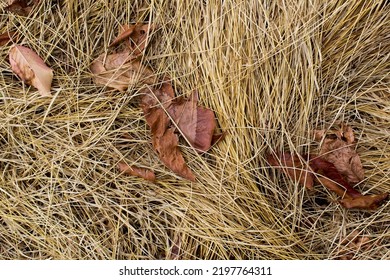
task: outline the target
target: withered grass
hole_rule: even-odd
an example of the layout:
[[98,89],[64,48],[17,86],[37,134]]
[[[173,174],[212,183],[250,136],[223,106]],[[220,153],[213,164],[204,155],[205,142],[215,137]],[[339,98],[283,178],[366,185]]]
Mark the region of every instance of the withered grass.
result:
[[[347,253],[355,259],[390,259],[390,202],[373,212],[341,209],[336,196],[317,185],[315,193],[309,192],[266,164],[265,155],[276,150],[303,153],[317,151],[311,135],[314,129],[330,128],[343,121],[354,128],[358,140],[357,148],[366,171],[366,179],[356,187],[364,193],[390,192],[390,59],[390,5],[383,1],[362,0],[340,1],[304,1],[174,0],[118,1],[45,1],[26,18],[1,11],[1,33],[11,30],[17,32],[22,44],[35,50],[54,70],[53,98],[40,98],[36,90],[22,83],[11,71],[7,56],[10,45],[0,48],[0,259],[172,259],[172,247],[180,247],[178,259],[336,259]],[[99,54],[113,50],[107,48],[117,34],[119,24],[151,21],[157,25],[143,59],[160,77],[169,76],[180,95],[186,96],[197,89],[201,104],[214,110],[221,130],[228,132],[226,138],[205,154],[199,155],[183,141],[181,148],[191,169],[197,177],[196,184],[183,180],[164,167],[152,149],[150,133],[137,102],[137,87],[129,88],[126,93],[120,93],[94,84],[88,66]],[[158,176],[155,183],[119,174],[115,166],[119,160],[153,169]],[[351,250],[343,240],[353,231],[368,237],[373,246]]]

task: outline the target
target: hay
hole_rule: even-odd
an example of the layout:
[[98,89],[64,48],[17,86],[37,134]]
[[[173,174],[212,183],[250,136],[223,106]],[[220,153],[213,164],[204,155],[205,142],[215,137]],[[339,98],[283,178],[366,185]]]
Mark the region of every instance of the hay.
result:
[[[389,202],[375,212],[347,211],[338,205],[334,196],[318,185],[316,194],[310,193],[267,165],[264,155],[275,149],[302,152],[315,151],[310,133],[316,128],[329,128],[341,120],[354,127],[358,140],[358,150],[366,171],[366,179],[357,187],[364,192],[376,193],[389,191],[390,150],[389,146],[390,94],[390,6],[384,1],[242,1],[196,0],[116,1],[46,1],[27,18],[1,12],[0,34],[10,29],[17,31],[25,46],[32,48],[54,69],[53,98],[40,98],[36,90],[21,83],[11,72],[7,57],[9,46],[0,48],[0,259],[163,259],[172,257],[172,247],[179,247],[180,259],[335,259],[348,249],[344,238],[354,231],[369,237],[374,246],[348,253],[356,259],[390,259]],[[91,61],[105,51],[116,35],[119,24],[149,21],[158,24],[143,61],[160,76],[169,75],[182,95],[197,89],[201,103],[215,111],[220,127],[228,132],[228,136],[205,155],[198,155],[182,141],[182,150],[198,180],[194,184],[178,177],[162,165],[150,145],[150,133],[136,101],[137,92],[134,87],[121,94],[93,84],[89,67]],[[115,165],[121,160],[153,169],[157,175],[157,183],[118,174]]]

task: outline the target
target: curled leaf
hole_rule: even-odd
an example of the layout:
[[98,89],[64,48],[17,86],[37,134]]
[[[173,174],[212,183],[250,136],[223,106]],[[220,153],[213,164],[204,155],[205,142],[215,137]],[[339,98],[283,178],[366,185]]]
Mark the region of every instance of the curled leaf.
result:
[[149,32],[154,29],[154,25],[144,24],[136,24],[134,25],[125,25],[121,26],[119,34],[110,45],[109,47],[114,46],[128,39],[130,39],[126,42],[126,46],[130,51],[133,56],[137,56],[141,54],[147,46]]
[[330,190],[333,191],[342,197],[345,195],[349,197],[353,197],[362,196],[359,192],[352,187],[350,185],[339,172],[335,166],[331,163],[319,157],[310,156],[310,162],[309,164],[312,170],[317,174],[320,174],[324,176],[317,176],[317,180],[319,181],[326,187]]
[[367,195],[363,195],[356,197],[351,197],[345,198],[339,201],[341,205],[345,208],[349,209],[353,208],[358,209],[363,209],[374,210],[378,208],[388,197],[389,193],[384,193],[380,194]]
[[175,94],[172,85],[167,81],[165,81],[160,89],[154,89],[152,93],[148,93],[152,99],[157,99],[168,115],[170,119],[178,129],[181,135],[184,136],[191,146],[199,152],[206,152],[214,143],[222,138],[223,134],[214,136],[214,134],[216,127],[216,122],[214,112],[209,109],[197,105],[198,101],[197,93],[193,93],[190,99],[180,98],[174,99]]
[[41,58],[34,52],[30,49],[26,47],[18,45],[14,45],[14,46],[10,48],[9,57],[10,62],[12,70],[26,83],[33,86],[38,89],[38,90],[42,96],[51,96],[50,92],[53,75],[53,70],[47,66]]
[[354,185],[364,179],[364,170],[359,156],[356,152],[354,142],[355,140],[353,131],[351,127],[344,124],[342,124],[340,129],[332,133],[326,134],[324,130],[314,131],[316,141],[319,141],[325,137],[321,146],[319,154],[321,158],[333,164],[342,176],[344,176],[347,182]]
[[293,180],[299,183],[309,189],[313,189],[314,182],[318,182],[331,191],[343,198],[338,202],[345,208],[350,209],[352,208],[374,210],[380,206],[388,197],[388,193],[386,193],[375,195],[363,195],[351,186],[338,171],[333,164],[321,158],[310,155],[305,155],[301,156],[309,164],[303,164],[300,157],[296,155],[293,156],[289,153],[279,153],[267,156],[268,163],[272,166],[279,167]]
[[131,60],[134,58],[127,52],[122,52],[109,55],[102,54],[92,62],[90,69],[94,76],[95,84],[102,85],[116,89],[120,91],[125,91],[129,86],[146,83],[147,84],[152,84],[155,82],[156,78],[155,74],[147,67],[143,66],[138,60]]
[[118,168],[120,172],[122,172],[125,174],[138,177],[143,178],[149,181],[155,181],[155,175],[153,171],[148,169],[139,167],[132,165],[131,166],[122,161],[120,161],[117,165]]

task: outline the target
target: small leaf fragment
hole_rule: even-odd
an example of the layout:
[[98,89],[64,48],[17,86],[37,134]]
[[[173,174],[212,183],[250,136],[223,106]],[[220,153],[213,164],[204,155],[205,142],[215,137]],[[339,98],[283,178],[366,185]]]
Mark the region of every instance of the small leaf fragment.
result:
[[350,209],[352,208],[357,209],[363,209],[374,210],[378,208],[387,199],[389,194],[387,193],[383,193],[381,194],[363,195],[356,197],[351,197],[342,199],[339,201],[341,205],[345,208]]
[[8,44],[14,36],[15,36],[16,32],[6,32],[0,35],[0,46],[2,46]]
[[41,1],[39,0],[35,0],[31,1],[27,0],[12,0],[7,2],[9,2],[9,5],[5,7],[5,10],[12,13],[22,16],[28,16],[32,9],[34,5],[38,4]]
[[9,58],[12,70],[17,75],[26,83],[33,86],[38,89],[39,93],[43,96],[51,96],[50,90],[53,77],[53,70],[47,66],[44,62],[35,52],[28,48],[23,46],[15,45],[10,48],[9,54]]
[[298,156],[294,156],[289,153],[277,153],[275,154],[270,154],[267,156],[267,160],[270,165],[276,167],[281,167],[284,173],[288,175],[292,180],[299,183],[305,187],[310,190],[314,190],[314,178],[312,172],[308,168],[304,166]]
[[155,175],[153,171],[148,169],[135,166],[136,165],[131,165],[131,166],[122,161],[120,161],[117,165],[118,168],[120,172],[122,172],[125,174],[142,178],[149,181],[155,181],[156,179]]
[[373,241],[370,237],[366,235],[362,235],[358,230],[354,230],[349,234],[342,240],[340,245],[342,246],[337,253],[338,259],[345,260],[350,260],[354,259],[355,256],[359,255],[358,253],[363,251],[367,251],[370,250],[375,243],[371,241]]
[[144,51],[146,47],[148,42],[148,38],[150,31],[154,29],[154,25],[144,24],[135,24],[133,25],[124,25],[120,27],[120,33],[109,46],[110,47],[114,46],[128,39],[130,39],[126,42],[126,46],[130,51],[133,56],[139,56]]
[[167,255],[167,259],[172,260],[176,260],[180,259],[181,243],[181,235],[179,234],[177,235],[176,235],[173,241],[170,249]]

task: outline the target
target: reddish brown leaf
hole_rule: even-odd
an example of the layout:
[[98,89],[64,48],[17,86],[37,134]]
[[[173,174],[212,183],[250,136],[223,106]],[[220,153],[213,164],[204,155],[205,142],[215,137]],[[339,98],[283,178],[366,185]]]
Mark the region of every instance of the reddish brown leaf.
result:
[[314,131],[315,139],[319,141],[325,137],[325,138],[320,148],[319,154],[321,158],[333,164],[342,176],[344,176],[347,182],[354,185],[364,179],[364,170],[359,155],[355,152],[354,135],[352,128],[342,123],[340,130],[326,134],[324,130]]
[[180,239],[181,237],[179,233],[174,239],[172,243],[173,243],[169,252],[168,251],[167,259],[172,260],[176,260],[180,259],[181,239],[180,241]]
[[44,62],[35,52],[28,48],[19,45],[15,45],[10,48],[9,54],[9,58],[12,70],[26,83],[36,87],[42,96],[51,96],[50,92],[53,75],[53,70],[47,66]]
[[367,251],[371,249],[374,244],[372,241],[372,239],[368,236],[361,235],[360,231],[354,230],[347,236],[341,241],[341,249],[337,252],[338,259],[345,260],[349,260],[354,259],[354,256],[359,255],[358,253],[363,251]]
[[[174,132],[174,128],[170,128],[170,119],[161,106],[158,106],[158,102],[150,93],[144,95],[142,99],[142,106],[145,118],[151,130],[152,136],[152,144],[162,162],[175,173],[182,177],[195,182],[195,176],[186,164],[184,159],[178,146],[178,137]],[[154,90],[154,95],[162,93],[156,93],[163,90],[159,89],[160,90]]]
[[6,32],[0,35],[0,46],[2,46],[8,44],[14,36],[15,36],[16,32]]
[[143,178],[149,181],[155,181],[155,175],[153,171],[148,169],[139,167],[132,165],[131,166],[122,161],[120,161],[117,165],[118,168],[120,172],[122,172],[125,174],[138,177]]
[[170,106],[167,107],[167,111],[175,124],[179,129],[181,134],[184,136],[193,148],[200,152],[206,152],[211,146],[212,141],[216,124],[214,113],[209,109],[201,107],[197,105],[197,95],[195,92],[189,100],[185,99],[176,100],[170,103]]
[[5,10],[12,13],[22,16],[28,16],[28,15],[31,11],[34,5],[38,4],[41,1],[39,0],[33,0],[35,1],[27,0],[11,0],[13,1],[9,1],[9,5],[5,7]]
[[345,198],[339,201],[342,206],[348,209],[354,208],[357,209],[363,209],[374,210],[378,208],[387,199],[389,194],[387,193],[383,193],[381,194],[371,195],[367,195],[355,197]]
[[191,146],[199,152],[206,152],[212,146],[216,124],[214,113],[209,109],[197,105],[197,94],[195,93],[188,99],[182,98],[174,99],[174,91],[170,82],[165,81],[161,88],[153,91],[153,97],[157,99],[162,105],[167,113],[168,113],[171,120],[178,129],[180,133],[184,136]]
[[388,197],[388,193],[373,195],[363,195],[352,187],[349,184],[339,172],[333,164],[321,158],[310,155],[301,156],[309,162],[309,167],[305,167],[298,156],[293,156],[288,153],[279,153],[276,155],[268,155],[267,160],[271,166],[281,167],[285,174],[286,174],[296,182],[298,182],[309,189],[313,189],[314,182],[319,182],[328,189],[343,198],[339,201],[342,206],[349,209],[352,208],[373,210],[379,207]]
[[289,153],[278,153],[274,155],[272,154],[267,155],[267,160],[270,165],[276,167],[281,167],[284,173],[288,175],[292,180],[299,183],[304,186],[308,189],[313,190],[314,181],[314,177],[312,173],[307,166],[304,167],[299,157],[297,156],[293,156]]
[[346,195],[349,197],[353,197],[362,196],[359,192],[349,185],[333,164],[321,158],[311,156],[310,162],[310,166],[313,171],[318,174],[324,175],[326,178],[318,176],[317,180],[321,182],[324,186],[331,190],[335,192],[342,197]]
[[130,25],[132,26],[127,25],[123,25],[122,27],[121,25],[119,32],[120,32],[116,38],[114,40],[109,46],[110,47],[114,46],[122,42],[130,37],[133,32],[134,34],[135,25]]
[[138,84],[151,84],[155,83],[156,77],[152,70],[144,66],[137,60],[133,60],[133,56],[128,53],[130,52],[122,52],[109,55],[102,54],[92,62],[90,69],[94,76],[95,84],[102,85],[116,89],[120,91],[125,91],[130,86]]
[[110,45],[109,47],[114,46],[128,39],[126,46],[130,51],[133,56],[137,56],[141,54],[147,46],[148,40],[148,36],[150,31],[154,29],[154,25],[144,24],[137,24],[133,25],[125,25],[121,26],[119,34]]

